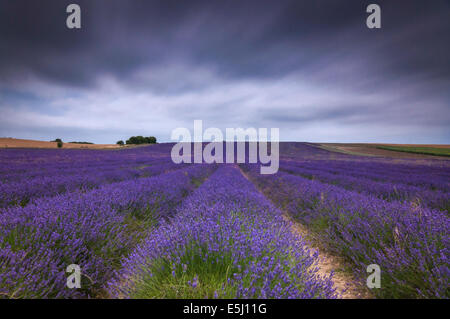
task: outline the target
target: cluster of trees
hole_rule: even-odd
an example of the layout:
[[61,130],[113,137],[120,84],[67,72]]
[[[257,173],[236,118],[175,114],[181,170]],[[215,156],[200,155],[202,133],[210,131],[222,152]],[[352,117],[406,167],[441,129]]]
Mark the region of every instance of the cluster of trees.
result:
[[157,142],[156,137],[152,136],[147,137],[141,136],[131,136],[125,143],[121,140],[116,143],[116,144],[120,145],[124,145],[126,143],[127,145],[134,144],[154,144]]
[[62,140],[60,138],[57,138],[51,142],[55,142],[57,143],[57,147],[60,148],[62,148],[63,144]]

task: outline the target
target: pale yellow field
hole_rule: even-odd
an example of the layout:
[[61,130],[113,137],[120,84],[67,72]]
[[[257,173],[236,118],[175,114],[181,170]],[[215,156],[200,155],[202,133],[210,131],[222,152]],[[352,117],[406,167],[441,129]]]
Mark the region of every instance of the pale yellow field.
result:
[[[49,149],[53,148],[57,148],[57,143],[53,142],[33,140],[22,139],[8,138],[0,138],[0,148],[49,148]],[[62,148],[65,149],[111,149],[118,148],[121,146],[114,144],[82,144],[68,143],[64,143]]]

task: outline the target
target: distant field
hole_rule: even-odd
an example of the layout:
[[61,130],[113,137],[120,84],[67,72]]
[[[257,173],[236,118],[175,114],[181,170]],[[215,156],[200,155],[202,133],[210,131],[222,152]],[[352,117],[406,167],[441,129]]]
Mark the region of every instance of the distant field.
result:
[[382,149],[386,150],[403,152],[421,154],[429,155],[442,156],[450,156],[450,148],[427,147],[405,146],[377,146],[378,149]]
[[[0,148],[0,299],[63,298],[245,298],[436,298],[449,299],[449,263],[450,158],[377,149],[377,146],[435,147],[440,145],[328,144],[326,150],[316,144],[284,142],[280,146],[279,171],[275,174],[260,174],[260,163],[217,164],[195,163],[175,164],[171,157],[173,142],[131,147],[122,147],[115,150]],[[67,266],[77,264],[84,275],[80,280],[81,290],[68,287]],[[368,265],[377,264],[381,271],[381,285],[378,290],[367,287]],[[229,154],[236,161],[238,154]]]
[[[57,143],[55,142],[43,141],[22,139],[10,138],[0,138],[0,148],[32,148],[57,149]],[[64,143],[63,146],[64,149],[113,149],[121,147],[114,144],[88,144],[76,142],[72,142],[68,143]]]
[[386,157],[391,158],[418,159],[435,158],[439,156],[443,159],[450,156],[450,145],[430,144],[382,144],[360,143],[321,143],[319,147],[330,151],[354,155],[365,156]]

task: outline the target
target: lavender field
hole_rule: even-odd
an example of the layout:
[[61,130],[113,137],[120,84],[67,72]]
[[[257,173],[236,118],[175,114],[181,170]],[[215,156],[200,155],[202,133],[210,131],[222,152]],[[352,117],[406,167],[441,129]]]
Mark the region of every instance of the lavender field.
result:
[[[438,159],[402,159],[356,156],[332,152],[304,143],[280,143],[280,169],[276,175],[261,175],[257,164],[173,164],[170,155],[172,144],[161,144],[121,150],[75,150],[3,149],[0,154],[0,298],[342,298],[342,292],[335,286],[335,274],[321,271],[319,263],[322,253],[339,257],[340,263],[336,268],[355,280],[348,284],[358,287],[362,296],[373,298],[449,298],[449,259],[450,161]],[[366,286],[366,267],[375,263],[381,268],[381,287],[369,290]],[[66,266],[78,264],[82,272],[80,289],[68,288]],[[296,223],[307,229],[307,235],[294,231]]]

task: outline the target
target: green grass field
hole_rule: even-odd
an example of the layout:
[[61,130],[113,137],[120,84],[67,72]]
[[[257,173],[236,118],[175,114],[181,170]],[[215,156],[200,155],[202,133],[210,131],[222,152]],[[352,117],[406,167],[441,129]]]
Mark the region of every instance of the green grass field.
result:
[[377,148],[381,149],[411,153],[423,154],[430,155],[441,156],[445,156],[450,157],[450,148],[427,147],[405,146],[377,146]]

